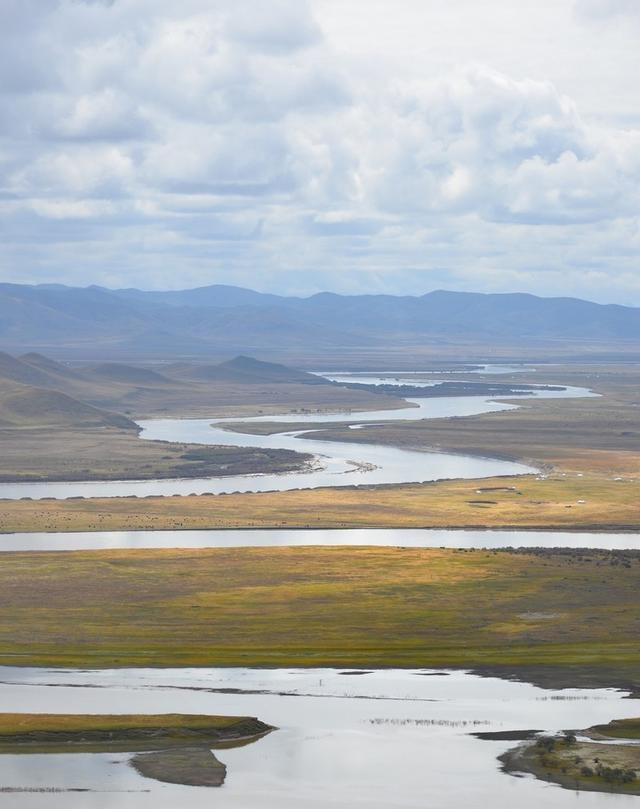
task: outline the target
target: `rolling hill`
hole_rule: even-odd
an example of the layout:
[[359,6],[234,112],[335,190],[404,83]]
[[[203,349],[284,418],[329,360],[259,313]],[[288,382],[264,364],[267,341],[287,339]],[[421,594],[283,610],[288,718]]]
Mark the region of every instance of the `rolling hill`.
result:
[[282,364],[261,361],[251,357],[241,355],[233,359],[214,365],[186,364],[174,366],[173,373],[181,378],[199,381],[216,382],[228,382],[244,384],[262,384],[266,383],[281,384],[297,384],[328,385],[333,384],[322,377],[303,371],[290,368]]
[[84,378],[94,379],[101,382],[114,382],[137,386],[160,386],[176,384],[176,380],[171,380],[167,377],[150,369],[116,362],[112,363],[103,363],[86,369],[76,376],[80,379]]
[[[542,298],[526,294],[487,294],[435,291],[422,296],[359,295],[351,296],[323,293],[304,298],[278,296],[218,285],[192,290],[149,292],[134,289],[110,290],[99,287],[74,288],[57,285],[32,286],[0,283],[0,348],[10,352],[41,351],[63,357],[102,360],[128,357],[189,359],[210,357],[218,361],[232,354],[248,354],[310,365],[315,358],[340,358],[343,351],[350,355],[387,350],[391,345],[403,350],[433,348],[432,356],[451,354],[456,347],[468,348],[476,358],[513,351],[536,351],[538,356],[559,348],[577,355],[607,352],[640,353],[640,308],[626,306],[603,305],[573,298]],[[54,373],[36,363],[30,363],[35,370]]]
[[[126,429],[131,428],[131,421],[114,422],[111,416],[116,412],[135,418],[178,416],[206,417],[217,414],[222,415],[244,408],[256,413],[265,408],[278,411],[299,407],[364,409],[398,405],[398,400],[381,392],[357,391],[331,382],[314,374],[245,356],[239,356],[221,363],[167,363],[152,367],[114,362],[69,367],[41,355],[24,355],[18,358],[0,353],[0,396],[4,397],[4,417],[0,406],[0,426],[29,424],[113,426],[117,423]],[[45,396],[47,392],[63,396]],[[85,405],[92,410],[83,410],[80,405]]]
[[125,416],[100,409],[80,401],[60,391],[39,388],[20,384],[10,385],[0,385],[0,428],[71,428],[76,429],[108,427],[138,432],[137,425]]

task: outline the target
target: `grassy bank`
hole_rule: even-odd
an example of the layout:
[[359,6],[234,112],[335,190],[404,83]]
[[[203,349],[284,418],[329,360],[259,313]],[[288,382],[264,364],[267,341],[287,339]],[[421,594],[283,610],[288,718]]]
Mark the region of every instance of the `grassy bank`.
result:
[[628,719],[614,720],[607,724],[594,726],[588,730],[595,737],[597,736],[610,738],[635,740],[640,738],[640,718],[630,718]]
[[303,444],[300,453],[284,449],[263,449],[251,447],[216,446],[141,440],[136,432],[114,429],[59,430],[43,429],[15,430],[0,430],[0,481],[36,482],[43,481],[106,480],[144,480],[160,478],[183,478],[216,477],[263,473],[271,474],[302,470],[312,458],[304,452]]
[[[617,744],[577,741],[573,733],[567,732],[563,737],[542,737],[534,742],[520,746],[499,757],[506,772],[521,773],[531,773],[541,780],[556,783],[565,788],[577,791],[590,791],[623,794],[640,795],[640,748],[635,744]],[[640,720],[625,720],[637,725]]]
[[0,751],[31,752],[47,750],[53,752],[77,748],[81,751],[109,750],[128,751],[160,749],[187,744],[209,744],[213,746],[254,738],[269,731],[271,727],[251,717],[168,714],[154,715],[10,714],[0,714]]
[[634,552],[554,552],[522,553],[421,549],[314,547],[4,554],[0,571],[0,664],[112,667],[117,666],[335,666],[340,667],[545,666],[617,667],[628,671],[640,665],[638,587],[640,583],[640,560]]
[[540,478],[536,476],[504,477],[476,480],[457,480],[413,485],[326,489],[246,494],[171,497],[74,499],[60,501],[40,500],[2,501],[0,511],[0,532],[145,530],[158,529],[293,528],[403,527],[408,528],[471,528],[475,527],[573,530],[638,530],[640,526],[640,481],[633,478],[613,478],[591,473],[582,475],[570,474]]

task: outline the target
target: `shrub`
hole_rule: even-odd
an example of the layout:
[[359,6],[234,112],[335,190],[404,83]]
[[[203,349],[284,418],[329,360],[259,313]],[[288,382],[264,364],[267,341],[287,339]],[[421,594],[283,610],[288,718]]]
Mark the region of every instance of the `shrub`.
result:
[[536,746],[542,750],[549,752],[551,752],[555,749],[555,745],[556,741],[554,737],[548,736],[544,736],[537,739]]

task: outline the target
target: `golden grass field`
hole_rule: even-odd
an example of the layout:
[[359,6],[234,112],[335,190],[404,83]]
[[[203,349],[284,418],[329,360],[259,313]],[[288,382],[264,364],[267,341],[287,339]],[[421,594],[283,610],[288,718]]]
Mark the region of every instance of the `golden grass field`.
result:
[[145,530],[160,529],[299,528],[398,527],[413,528],[541,528],[622,531],[640,528],[640,480],[623,477],[617,479],[596,474],[558,473],[545,478],[533,475],[472,480],[457,480],[415,485],[320,489],[267,493],[168,497],[1,501],[0,506],[0,532]]
[[115,733],[123,731],[154,730],[172,731],[178,734],[185,729],[204,730],[211,728],[225,728],[230,727],[245,719],[244,717],[203,715],[167,714],[106,715],[102,714],[46,714],[0,713],[0,740],[4,737],[24,734],[43,733],[73,733],[94,732]]
[[631,681],[640,663],[638,588],[640,584],[640,557],[632,552],[579,551],[511,552],[357,547],[235,548],[231,549],[4,553],[0,570],[0,664],[88,667],[154,666],[277,666],[398,667],[567,666],[624,671]]
[[[185,753],[194,752],[194,747],[208,751],[212,748],[244,745],[270,732],[272,727],[251,717],[168,714],[146,715],[54,714],[0,714],[0,753],[125,752],[184,749]],[[207,765],[215,763],[215,759],[207,760]],[[188,756],[184,763],[189,764]],[[134,761],[134,765],[143,763]]]

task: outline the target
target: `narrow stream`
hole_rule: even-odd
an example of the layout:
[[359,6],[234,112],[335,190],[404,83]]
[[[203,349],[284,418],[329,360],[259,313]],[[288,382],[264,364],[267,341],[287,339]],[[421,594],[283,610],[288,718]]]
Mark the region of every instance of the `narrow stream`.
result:
[[364,529],[263,530],[193,530],[36,533],[20,533],[0,535],[0,552],[19,551],[61,551],[115,549],[266,547],[283,546],[310,546],[319,545],[458,548],[559,547],[614,549],[640,549],[640,536],[636,533],[602,533],[554,531],[473,530],[417,529]]

